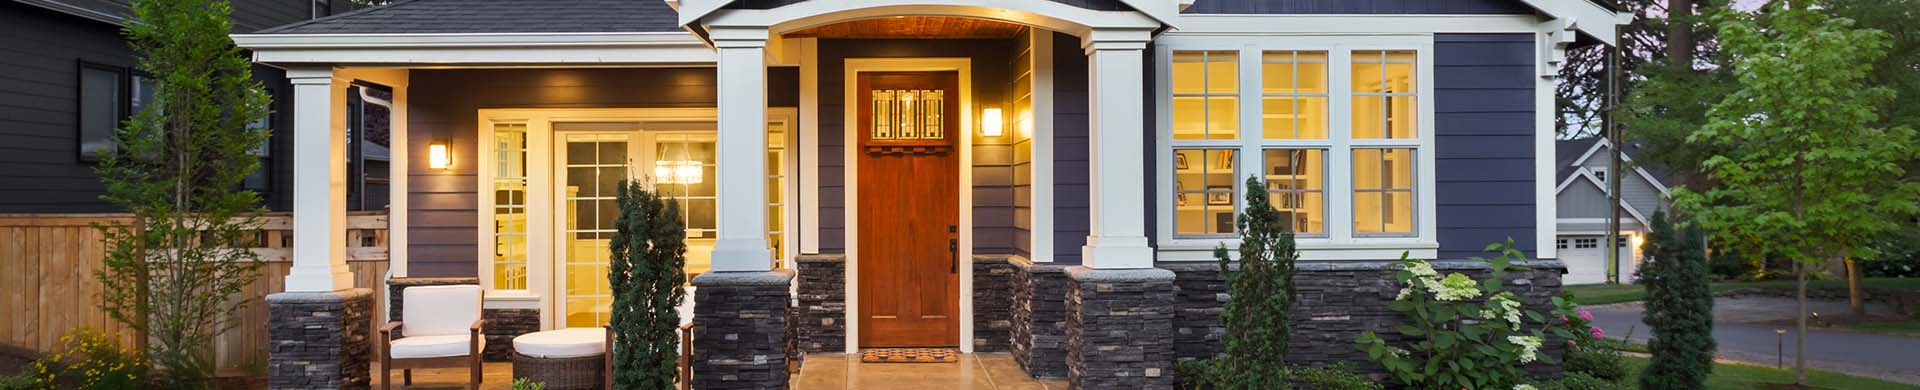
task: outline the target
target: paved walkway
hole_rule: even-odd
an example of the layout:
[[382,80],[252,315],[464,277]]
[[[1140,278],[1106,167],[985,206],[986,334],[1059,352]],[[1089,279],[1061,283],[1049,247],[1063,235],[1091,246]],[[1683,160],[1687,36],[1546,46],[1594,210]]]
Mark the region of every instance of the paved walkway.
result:
[[[1786,367],[1792,367],[1794,359],[1794,331],[1787,321],[1794,317],[1795,300],[1782,298],[1720,298],[1716,300],[1714,337],[1718,343],[1718,353],[1722,358],[1770,366],[1782,358]],[[1879,335],[1815,329],[1811,323],[1807,338],[1808,367],[1920,385],[1920,338]],[[1589,307],[1597,323],[1613,338],[1626,337],[1631,328],[1633,341],[1645,343],[1649,335],[1648,327],[1640,319],[1645,307],[1640,302]],[[1810,301],[1809,311],[1819,313],[1847,313],[1845,301]],[[1872,305],[1869,310],[1884,310],[1884,306]],[[1776,330],[1786,330],[1784,336],[1776,334]]]
[[799,376],[794,381],[794,388],[800,390],[850,389],[890,389],[903,390],[926,389],[1005,390],[1032,390],[1067,389],[1066,381],[1060,380],[1036,380],[1027,376],[1008,354],[1001,353],[964,354],[961,361],[953,363],[891,363],[883,364],[863,363],[844,354],[811,354],[806,356]]

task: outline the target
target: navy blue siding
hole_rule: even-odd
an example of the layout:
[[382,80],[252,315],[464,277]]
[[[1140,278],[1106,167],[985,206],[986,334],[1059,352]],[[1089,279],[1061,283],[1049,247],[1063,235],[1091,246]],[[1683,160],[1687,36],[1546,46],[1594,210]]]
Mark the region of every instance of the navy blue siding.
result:
[[1435,36],[1435,141],[1439,258],[1456,259],[1479,255],[1484,245],[1510,238],[1530,256],[1536,254],[1535,156],[1535,90],[1533,66],[1534,43],[1532,34],[1439,34]]
[[1196,14],[1526,14],[1534,12],[1519,0],[1206,0],[1197,2],[1183,13]]
[[1056,263],[1077,264],[1081,262],[1081,250],[1090,231],[1090,213],[1089,164],[1090,142],[1088,59],[1080,49],[1079,37],[1055,32],[1053,58],[1054,100],[1054,232],[1054,259]]

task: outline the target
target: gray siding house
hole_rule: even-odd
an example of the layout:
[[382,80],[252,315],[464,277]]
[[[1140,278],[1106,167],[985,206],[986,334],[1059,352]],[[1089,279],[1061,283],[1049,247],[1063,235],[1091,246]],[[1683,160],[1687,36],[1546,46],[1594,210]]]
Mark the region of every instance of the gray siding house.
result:
[[[696,388],[786,387],[788,351],[838,353],[901,346],[955,348],[965,353],[1009,351],[1031,376],[1062,377],[1083,388],[1169,388],[1173,361],[1219,353],[1222,278],[1210,252],[1238,240],[1233,221],[1248,191],[1263,191],[1286,216],[1304,256],[1296,354],[1315,361],[1365,360],[1350,342],[1362,331],[1391,329],[1392,262],[1404,254],[1471,272],[1485,244],[1511,239],[1531,258],[1524,296],[1536,308],[1558,293],[1562,271],[1555,157],[1552,80],[1567,47],[1608,43],[1628,17],[1592,0],[563,0],[400,0],[391,4],[232,36],[260,64],[283,70],[291,85],[292,169],[295,250],[284,293],[271,297],[274,345],[319,346],[269,358],[274,383],[295,383],[314,362],[342,363],[344,384],[365,381],[364,341],[315,336],[316,325],[353,332],[369,318],[396,317],[404,287],[475,283],[483,288],[489,355],[506,356],[515,334],[605,324],[612,300],[606,281],[614,182],[642,178],[683,207],[692,295],[682,306],[693,326]],[[389,103],[391,267],[383,285],[355,285],[340,248],[351,191],[342,183],[357,104],[371,85],[391,93],[372,98]],[[359,310],[371,299],[390,300],[393,314]]]
[[1605,249],[1608,220],[1612,215],[1608,179],[1621,180],[1622,207],[1617,259],[1624,259],[1615,264],[1615,280],[1628,283],[1635,279],[1641,257],[1640,246],[1648,232],[1649,220],[1656,212],[1670,211],[1671,201],[1660,170],[1647,168],[1633,163],[1631,155],[1637,148],[1631,145],[1622,150],[1623,167],[1628,170],[1614,178],[1609,178],[1611,142],[1599,137],[1557,141],[1556,185],[1557,218],[1554,244],[1569,271],[1564,280],[1566,284],[1590,284],[1608,282],[1608,261]]

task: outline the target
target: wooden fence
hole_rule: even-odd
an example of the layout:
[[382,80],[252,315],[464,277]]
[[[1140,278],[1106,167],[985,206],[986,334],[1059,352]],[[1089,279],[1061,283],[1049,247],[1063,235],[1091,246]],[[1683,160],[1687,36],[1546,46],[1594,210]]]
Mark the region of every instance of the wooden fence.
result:
[[[132,344],[132,332],[100,310],[99,294],[105,287],[93,276],[102,266],[105,250],[102,234],[90,224],[126,224],[131,220],[127,214],[0,214],[0,292],[0,342],[49,353],[59,348],[59,338],[70,329],[83,326],[104,330],[120,339],[123,346]],[[266,359],[267,310],[263,300],[266,295],[284,290],[284,280],[291,267],[291,214],[272,212],[263,218],[259,235],[262,246],[254,249],[266,263],[256,281],[235,298],[246,300],[244,308],[230,319],[236,325],[214,343],[218,365],[226,373],[263,372]],[[374,288],[378,294],[388,267],[387,234],[388,222],[386,212],[350,212],[348,219],[348,265],[354,274],[356,287]],[[385,313],[384,300],[375,299],[374,313]]]

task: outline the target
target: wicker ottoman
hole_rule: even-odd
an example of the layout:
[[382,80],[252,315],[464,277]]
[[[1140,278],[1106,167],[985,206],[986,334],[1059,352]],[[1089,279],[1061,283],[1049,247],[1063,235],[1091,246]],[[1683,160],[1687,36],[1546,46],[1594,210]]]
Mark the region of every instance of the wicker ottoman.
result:
[[513,374],[516,379],[523,378],[543,383],[548,390],[598,389],[604,386],[605,377],[606,335],[604,328],[571,328],[567,329],[530,333],[513,338]]

